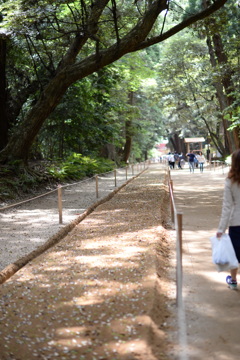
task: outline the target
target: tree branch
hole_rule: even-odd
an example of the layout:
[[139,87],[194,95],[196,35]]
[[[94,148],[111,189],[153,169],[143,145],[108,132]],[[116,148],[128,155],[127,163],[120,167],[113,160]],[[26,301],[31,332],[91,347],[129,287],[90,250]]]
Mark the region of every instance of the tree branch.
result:
[[109,0],[98,0],[97,2],[93,3],[91,11],[91,13],[88,19],[88,23],[86,24],[86,28],[83,34],[76,36],[69,49],[65,56],[63,58],[59,65],[58,70],[59,71],[64,68],[64,67],[70,63],[74,63],[78,54],[89,38],[90,37],[96,34],[98,29],[98,19],[99,19]]
[[228,0],[216,0],[213,4],[199,13],[191,16],[179,24],[175,26],[166,32],[150,39],[147,39],[140,44],[139,45],[134,51],[139,50],[161,42],[169,38],[192,24],[209,16],[221,8]]
[[153,38],[145,40],[146,36],[148,35],[158,16],[164,9],[167,9],[168,0],[163,1],[156,1],[151,4],[145,15],[133,29],[126,36],[122,38],[120,43],[116,43],[107,49],[99,51],[98,57],[92,55],[78,63],[72,65],[65,69],[68,80],[72,79],[71,82],[78,80],[88,75],[117,60],[127,53],[134,52],[163,41],[179,32],[192,24],[209,16],[222,7],[228,0],[216,0],[213,5],[210,6],[199,13],[190,17],[163,34]]

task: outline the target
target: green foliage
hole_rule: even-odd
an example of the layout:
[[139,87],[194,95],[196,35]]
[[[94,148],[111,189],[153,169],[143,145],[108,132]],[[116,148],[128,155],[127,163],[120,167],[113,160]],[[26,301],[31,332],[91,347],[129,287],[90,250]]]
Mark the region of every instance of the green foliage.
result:
[[240,111],[239,111],[237,116],[230,116],[228,113],[225,117],[225,119],[226,119],[232,122],[233,123],[229,126],[228,130],[230,130],[230,131],[236,128],[239,128],[240,126]]
[[105,173],[111,171],[115,168],[115,164],[113,161],[101,158],[91,158],[80,154],[74,153],[65,160],[67,161],[59,162],[57,165],[56,163],[50,166],[48,169],[49,174],[55,178],[62,181],[71,180],[77,180],[92,176],[95,174]]
[[35,143],[35,151],[40,142],[40,150],[43,157],[52,159],[57,158],[64,158],[73,152],[81,153],[85,155],[101,154],[102,148],[109,143],[116,145],[122,146],[121,135],[122,119],[117,115],[126,108],[127,96],[124,98],[123,87],[119,88],[119,84],[123,76],[118,66],[112,65],[75,84],[69,88],[62,101],[49,118],[43,127],[38,137],[38,143]]
[[[208,120],[211,118],[211,114],[215,115],[215,104],[212,100],[211,96],[213,89],[208,76],[210,69],[208,56],[205,41],[194,38],[187,30],[175,38],[169,39],[165,46],[157,69],[159,69],[157,83],[159,90],[158,104],[162,107],[162,115],[164,124],[163,129],[163,134],[169,138],[177,133],[180,137],[207,136],[207,132],[206,127],[200,115],[207,116]],[[167,71],[162,71],[162,69],[167,69]]]
[[[163,114],[166,134],[170,139],[176,134],[180,137],[194,137],[201,136],[206,137],[210,134],[214,143],[220,153],[224,155],[229,150],[224,147],[225,135],[223,128],[223,117],[233,124],[227,130],[232,130],[239,126],[239,114],[237,109],[239,102],[239,69],[236,65],[239,60],[235,53],[237,46],[230,47],[234,44],[234,32],[227,34],[230,28],[228,22],[235,23],[228,15],[234,13],[230,11],[229,6],[235,7],[229,4],[227,8],[222,10],[214,20],[207,19],[205,24],[198,24],[197,31],[190,33],[189,29],[168,40],[165,44],[159,63],[159,79],[158,81],[162,88],[160,102],[163,109]],[[213,38],[211,63],[209,54],[210,50],[206,43],[206,34],[208,34],[208,43],[209,45],[210,33]],[[228,106],[224,106],[219,100],[222,88],[223,97],[226,93],[225,104],[232,104]],[[224,56],[224,49],[229,58],[217,57],[217,51]],[[195,12],[194,6],[200,3],[192,0],[192,7],[191,11]],[[228,81],[231,86],[228,89],[223,87]],[[162,69],[169,69],[163,72]]]
[[186,13],[184,14],[184,18],[186,18],[189,14],[193,15],[197,13],[198,12],[200,11],[198,10],[202,10],[202,1],[196,0],[189,0],[188,2],[188,6],[186,8]]
[[[150,132],[159,132],[161,119],[158,115],[160,113],[157,104],[158,99],[154,94],[159,90],[155,87],[154,70],[155,59],[152,63],[150,68],[145,65],[150,59],[148,53],[144,51],[136,54],[130,54],[115,64],[107,67],[70,87],[59,105],[44,125],[34,145],[33,154],[34,158],[42,157],[46,159],[65,158],[73,152],[93,157],[101,155],[105,145],[111,144],[116,150],[116,156],[115,161],[120,162],[121,158],[118,153],[125,143],[125,122],[130,121],[132,126],[128,130],[132,137],[135,144],[132,149],[133,158],[143,159],[141,154],[146,152],[146,148],[152,148],[157,137]],[[129,94],[133,94],[133,105],[129,100]],[[158,48],[153,53],[157,54]],[[138,155],[133,154],[136,150]]]
[[[126,123],[132,123],[128,128],[128,134],[133,138],[132,159],[143,160],[147,153],[155,144],[160,136],[170,135],[176,132],[182,136],[197,135],[206,135],[207,129],[201,117],[206,115],[212,128],[219,126],[219,110],[213,97],[214,91],[212,83],[226,73],[226,67],[216,68],[214,73],[210,70],[206,46],[203,41],[189,33],[189,31],[175,37],[163,46],[156,45],[137,53],[130,53],[116,63],[94,73],[69,87],[61,102],[48,118],[35,141],[31,154],[34,159],[68,159],[58,168],[51,168],[49,172],[62,179],[69,178],[76,179],[94,174],[99,165],[91,161],[69,160],[68,156],[73,153],[81,153],[89,159],[98,158],[109,143],[115,148],[117,155],[121,160],[121,151],[124,147],[126,139]],[[54,77],[69,51],[69,45],[73,48],[73,41],[78,37],[82,39],[81,51],[69,64],[77,64],[91,54],[96,54],[116,42],[117,37],[122,38],[142,18],[145,11],[151,2],[146,1],[134,2],[125,1],[117,2],[116,21],[114,21],[114,2],[110,2],[95,25],[92,20],[88,22],[94,3],[89,0],[82,1],[74,0],[13,0],[3,1],[0,7],[0,20],[1,32],[7,34],[7,62],[8,106],[10,133],[20,126],[26,115],[39,98],[48,81]],[[226,8],[219,19],[218,29],[223,29],[222,24],[226,24],[223,33],[229,56],[231,67],[236,72],[239,62],[237,55],[239,46],[237,22],[226,16],[231,13],[235,20],[238,16],[234,5],[227,4]],[[162,32],[163,19],[166,20],[164,31],[184,14],[197,13],[201,7],[202,0],[185,0],[180,3],[170,2],[170,8],[168,13],[163,12],[150,33],[158,35]],[[229,108],[235,121],[237,115],[234,108]],[[234,90],[236,98],[239,93],[239,84]],[[130,102],[129,94],[133,94],[133,103]],[[236,73],[235,86],[239,83]]]
[[20,195],[25,194],[29,194],[34,191],[37,191],[41,181],[45,182],[46,178],[39,176],[39,174],[33,172],[26,168],[21,164],[16,161],[6,166],[0,166],[0,201],[10,200],[13,199],[17,199]]

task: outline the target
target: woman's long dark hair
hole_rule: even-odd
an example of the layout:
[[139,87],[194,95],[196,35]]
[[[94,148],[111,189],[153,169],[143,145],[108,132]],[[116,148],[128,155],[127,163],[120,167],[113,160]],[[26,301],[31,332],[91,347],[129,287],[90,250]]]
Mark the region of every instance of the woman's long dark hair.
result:
[[230,170],[228,174],[228,178],[234,183],[235,182],[237,182],[239,186],[240,184],[240,148],[232,153],[232,162]]

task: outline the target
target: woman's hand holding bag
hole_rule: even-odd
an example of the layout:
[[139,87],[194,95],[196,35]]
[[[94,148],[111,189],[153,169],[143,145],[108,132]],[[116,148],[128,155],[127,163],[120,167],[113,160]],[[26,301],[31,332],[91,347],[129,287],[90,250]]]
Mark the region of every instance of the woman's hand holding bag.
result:
[[224,234],[220,237],[222,238],[216,238],[218,237],[214,236],[210,238],[212,247],[212,260],[214,264],[216,264],[218,272],[238,268],[238,261],[230,238],[228,234]]

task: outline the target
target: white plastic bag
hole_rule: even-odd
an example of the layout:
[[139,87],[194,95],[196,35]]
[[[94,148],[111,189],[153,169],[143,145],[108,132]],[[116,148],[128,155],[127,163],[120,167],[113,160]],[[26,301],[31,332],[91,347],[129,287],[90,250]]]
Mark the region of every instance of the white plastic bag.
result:
[[216,264],[218,272],[219,272],[231,269],[238,268],[238,261],[230,238],[228,234],[223,234],[219,240],[216,236],[214,236],[210,238],[212,247],[212,260],[214,264]]

